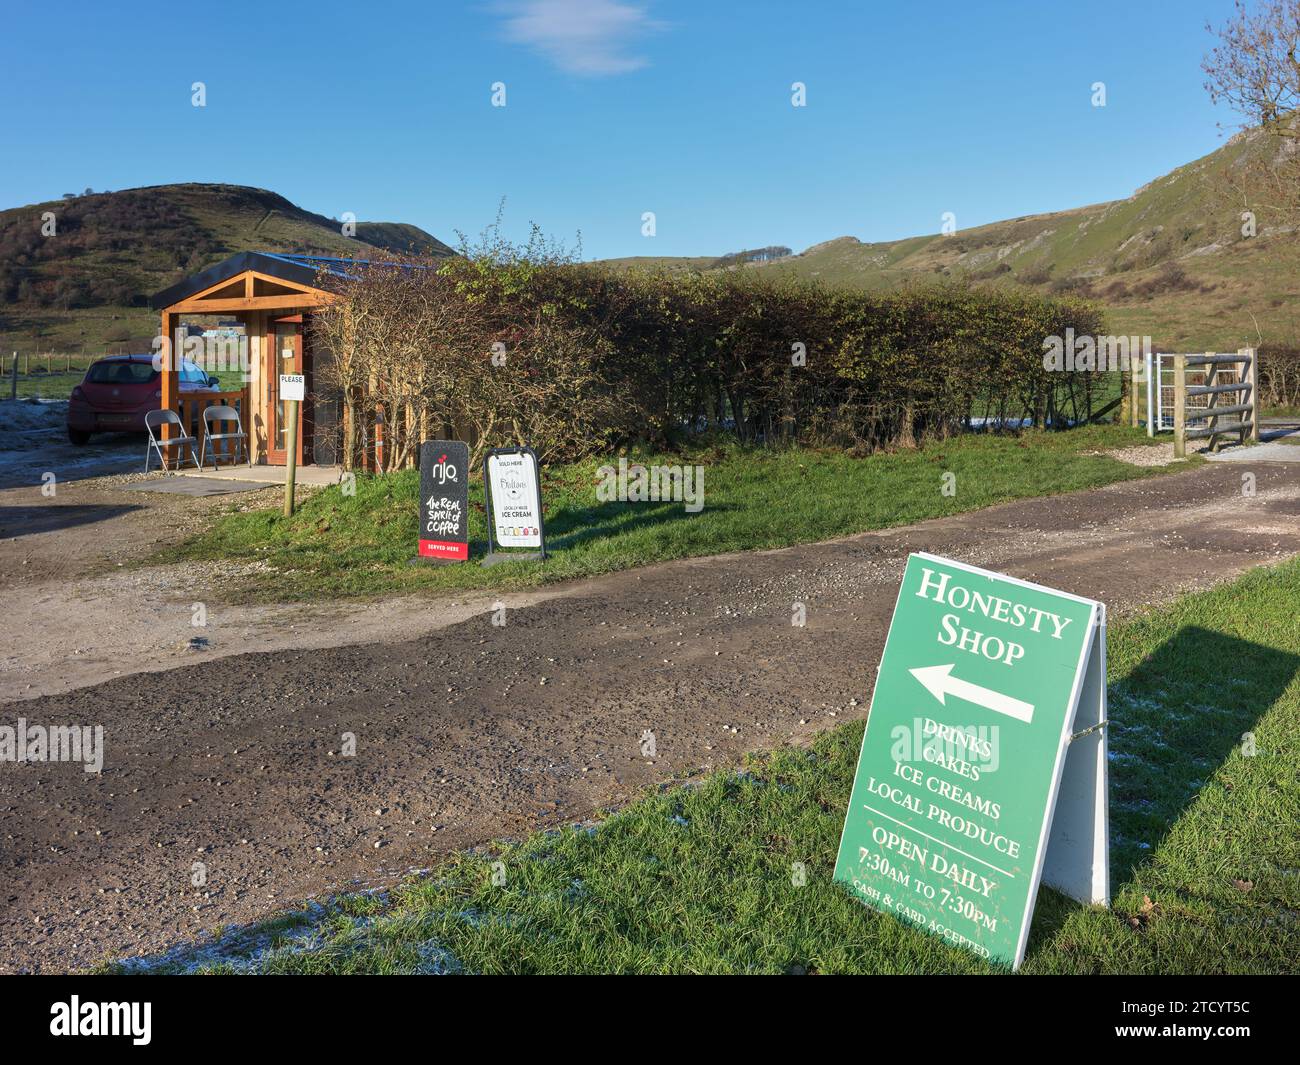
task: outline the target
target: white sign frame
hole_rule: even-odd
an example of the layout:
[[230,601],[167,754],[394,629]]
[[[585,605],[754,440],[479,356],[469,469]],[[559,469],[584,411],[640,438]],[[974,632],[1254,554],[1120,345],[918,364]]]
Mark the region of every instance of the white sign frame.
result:
[[1037,860],[1030,886],[1029,905],[1023,920],[1013,969],[1019,969],[1024,959],[1039,887],[1045,884],[1082,903],[1110,906],[1109,859],[1106,651],[1106,609],[1104,603],[941,556],[916,551],[917,557],[1093,605],[1092,635],[1084,644],[1060,741]]
[[529,448],[508,448],[491,450],[484,458],[485,484],[489,503],[488,520],[490,541],[503,548],[531,548],[545,552],[544,524],[540,488],[540,469],[535,453]]

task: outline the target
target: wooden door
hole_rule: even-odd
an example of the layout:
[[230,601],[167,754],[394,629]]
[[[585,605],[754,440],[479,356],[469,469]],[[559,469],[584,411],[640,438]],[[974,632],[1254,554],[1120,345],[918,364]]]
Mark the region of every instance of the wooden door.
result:
[[[279,375],[284,374],[305,374],[302,319],[301,315],[272,319],[269,324],[268,338],[269,344],[266,379],[267,395],[267,463],[273,465],[286,465],[287,458],[288,406],[279,396]],[[300,409],[296,462],[302,464],[304,460],[303,442],[305,435],[303,413]]]

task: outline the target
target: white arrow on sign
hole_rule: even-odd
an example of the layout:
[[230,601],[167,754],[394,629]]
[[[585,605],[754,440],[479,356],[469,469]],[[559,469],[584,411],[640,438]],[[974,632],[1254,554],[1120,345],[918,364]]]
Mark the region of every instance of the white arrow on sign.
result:
[[950,694],[975,704],[1028,723],[1032,721],[1033,705],[1003,694],[951,676],[955,664],[945,664],[908,670],[941,704],[945,704],[945,696]]

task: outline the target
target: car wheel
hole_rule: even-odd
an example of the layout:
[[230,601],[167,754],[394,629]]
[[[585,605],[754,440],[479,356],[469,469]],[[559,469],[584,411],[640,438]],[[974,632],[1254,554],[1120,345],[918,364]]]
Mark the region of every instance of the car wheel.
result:
[[89,431],[79,430],[68,428],[68,438],[73,445],[80,446],[88,445],[91,435]]

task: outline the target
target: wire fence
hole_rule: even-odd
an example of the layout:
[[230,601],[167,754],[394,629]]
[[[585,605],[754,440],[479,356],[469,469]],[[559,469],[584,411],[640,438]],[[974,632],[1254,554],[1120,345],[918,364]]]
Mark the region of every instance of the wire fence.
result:
[[47,376],[77,372],[84,373],[92,363],[104,357],[102,353],[11,352],[4,362],[5,375],[13,374],[14,361],[16,358],[18,375],[22,377]]

